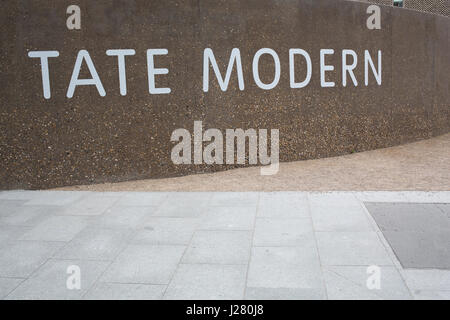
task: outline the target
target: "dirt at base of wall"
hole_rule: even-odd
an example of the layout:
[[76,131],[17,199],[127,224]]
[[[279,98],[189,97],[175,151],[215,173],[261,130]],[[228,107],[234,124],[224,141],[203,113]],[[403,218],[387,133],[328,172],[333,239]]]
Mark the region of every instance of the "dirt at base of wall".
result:
[[60,188],[60,190],[122,191],[374,191],[378,190],[389,191],[406,191],[410,190],[431,191],[450,191],[450,133],[434,138],[400,146],[336,157],[286,163],[281,163],[278,174],[271,176],[260,176],[260,168],[255,167],[238,169],[221,172],[163,179],[153,179]]

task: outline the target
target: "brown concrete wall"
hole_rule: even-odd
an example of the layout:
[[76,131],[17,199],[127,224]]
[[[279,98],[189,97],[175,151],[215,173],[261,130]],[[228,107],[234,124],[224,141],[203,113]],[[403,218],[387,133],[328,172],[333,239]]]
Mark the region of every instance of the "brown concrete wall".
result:
[[393,4],[393,0],[351,0],[349,1],[354,1],[370,3],[377,4],[388,5],[392,6]]
[[[367,30],[366,3],[329,0],[163,1],[126,0],[120,1],[76,1],[82,12],[81,30],[67,30],[65,9],[74,1],[4,1],[0,11],[1,31],[0,84],[0,188],[43,188],[67,185],[164,177],[228,169],[228,165],[174,165],[170,159],[172,130],[185,127],[192,133],[194,120],[202,120],[204,128],[280,129],[280,161],[286,161],[326,157],[396,145],[447,133],[450,129],[448,18],[389,7],[382,7],[382,30]],[[232,48],[240,48],[246,90],[239,90],[235,70],[227,91],[222,92],[210,70],[210,91],[202,92],[203,51],[211,47],[224,75]],[[262,90],[255,85],[252,74],[252,60],[256,51],[265,47],[275,49],[281,61],[281,79],[273,90]],[[72,99],[67,98],[66,93],[77,54],[80,49],[88,50],[106,91],[106,97],[101,97],[94,86],[78,86]],[[302,48],[312,56],[312,80],[305,88],[291,89],[289,85],[288,48]],[[169,68],[169,75],[157,76],[157,86],[171,88],[171,95],[149,95],[148,88],[146,50],[150,48],[167,48],[169,55],[156,57],[156,66]],[[31,50],[58,50],[61,56],[50,59],[51,99],[43,99],[39,59],[30,59],[26,54]],[[357,52],[359,61],[355,74],[360,85],[343,87],[341,81],[341,49],[351,49]],[[120,49],[135,49],[137,54],[126,58],[127,96],[120,96],[116,58],[106,56],[105,50]],[[375,60],[377,50],[382,50],[382,85],[377,85],[372,75],[368,86],[364,85],[364,50],[369,50]],[[336,52],[325,61],[335,66],[335,71],[327,73],[327,80],[336,82],[336,88],[320,87],[319,50],[330,47]],[[263,81],[271,82],[274,66],[270,58],[262,57],[259,72]],[[297,67],[300,78],[305,65],[300,58]],[[85,65],[81,76],[90,76]]]

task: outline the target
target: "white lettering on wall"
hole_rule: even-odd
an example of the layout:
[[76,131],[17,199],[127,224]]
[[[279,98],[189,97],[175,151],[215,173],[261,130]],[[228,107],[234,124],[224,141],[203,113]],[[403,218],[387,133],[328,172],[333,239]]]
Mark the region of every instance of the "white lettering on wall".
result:
[[41,73],[43,90],[43,94],[45,99],[50,99],[51,95],[50,84],[49,75],[48,58],[51,57],[58,57],[60,52],[56,51],[30,51],[27,55],[31,58],[40,58],[41,68]]
[[204,50],[203,61],[203,91],[208,93],[209,87],[209,63],[210,61],[212,66],[220,87],[222,91],[226,91],[230,80],[234,62],[236,62],[239,89],[244,91],[244,81],[243,76],[241,59],[240,52],[238,48],[233,48],[230,57],[225,77],[225,79],[222,78],[219,68],[213,53],[212,49],[207,48]]
[[325,64],[325,55],[330,55],[334,54],[334,50],[332,49],[321,49],[320,52],[320,75],[321,87],[334,87],[335,83],[331,81],[327,83],[325,73],[327,71],[332,71],[334,70],[334,66],[328,65]]
[[382,54],[381,50],[378,50],[378,71],[376,70],[372,59],[368,50],[365,50],[364,54],[365,60],[365,84],[367,87],[368,83],[368,64],[370,64],[371,69],[378,85],[381,85],[382,81],[382,75],[381,77],[382,71],[382,61],[381,63],[382,58]]
[[[106,93],[96,70],[88,52],[89,51],[83,50],[79,50],[72,75],[66,95],[68,98],[72,98],[77,85],[95,85],[100,95],[105,97]],[[80,79],[78,78],[83,60],[85,60],[92,77],[91,79]]]
[[[351,49],[343,49],[341,53],[341,61],[342,73],[341,82],[343,87],[348,87],[349,77],[354,87],[358,86],[357,74],[361,74],[362,79],[362,72],[357,73],[359,60],[364,59],[364,64],[360,63],[360,68],[364,68],[364,85],[369,86],[369,69],[378,85],[382,85],[382,50],[377,50],[377,62],[372,57],[369,50],[364,50],[363,57],[358,60],[358,53]],[[255,85],[263,90],[271,90],[279,84],[281,77],[281,64],[279,56],[274,49],[262,48],[255,53],[252,63],[252,74]],[[209,74],[211,65],[221,90],[227,92],[235,65],[239,89],[244,91],[244,76],[240,52],[238,48],[232,48],[225,76],[223,77],[220,71],[212,49],[206,48],[203,55],[203,92],[209,92]],[[80,85],[94,85],[102,98],[106,94],[105,90],[92,60],[87,50],[80,50],[77,56],[66,95],[69,99],[73,97],[76,87]],[[291,48],[288,53],[288,59],[289,85],[290,89],[301,89],[310,84],[313,75],[312,70],[313,60],[308,52],[300,48]],[[168,49],[147,49],[147,64],[148,88],[149,94],[171,94],[171,87],[156,87],[156,76],[169,74],[168,68],[155,68],[155,56],[168,54]],[[58,51],[29,51],[28,58],[39,58],[41,65],[42,88],[44,99],[50,99],[51,95],[49,58],[60,56]],[[332,72],[336,67],[329,61],[340,61],[336,59],[332,59],[335,53],[334,49],[320,49],[319,62],[319,69],[320,87],[325,88],[336,87],[335,81],[327,80],[330,76],[334,79]],[[127,78],[125,57],[136,55],[135,49],[106,49],[106,55],[117,57],[120,95],[127,96]],[[263,54],[270,55],[274,63],[274,74],[271,83],[263,83],[260,77],[260,69],[264,60],[260,59]],[[90,78],[80,80],[79,76],[84,60],[90,73]],[[305,70],[296,70],[295,61],[296,57],[305,61]],[[304,80],[299,81],[296,77]]]
[[127,92],[126,79],[125,56],[130,55],[135,55],[135,50],[133,49],[111,49],[106,51],[107,56],[117,56],[118,58],[119,83],[120,91],[121,96],[125,96]]
[[[255,55],[253,59],[253,63],[252,67],[254,80],[257,86],[262,89],[267,90],[273,89],[278,83],[280,79],[281,70],[280,69],[280,61],[278,56],[274,50],[269,48],[263,48],[258,50]],[[259,74],[259,60],[262,54],[267,54],[271,55],[274,61],[275,67],[275,73],[274,78],[272,82],[268,84],[264,84],[260,79]]]
[[166,68],[155,68],[154,63],[154,55],[168,55],[168,49],[148,49],[147,52],[148,79],[149,85],[149,94],[169,94],[172,90],[169,88],[156,88],[155,81],[155,75],[159,75],[168,74],[169,70]]
[[[357,64],[357,56],[356,52],[352,50],[351,50],[346,49],[342,50],[342,85],[345,87],[347,84],[347,73],[349,73],[354,85],[357,87],[358,83],[354,74],[353,70],[356,68]],[[347,64],[347,55],[351,55],[353,59],[353,61],[351,65]]]
[[[311,79],[312,73],[312,64],[311,59],[309,55],[305,50],[301,49],[290,49],[289,52],[289,59],[290,81],[290,87],[293,88],[302,88],[308,85]],[[300,82],[295,82],[295,62],[294,58],[297,54],[301,55],[305,58],[306,62],[306,77],[304,81]]]

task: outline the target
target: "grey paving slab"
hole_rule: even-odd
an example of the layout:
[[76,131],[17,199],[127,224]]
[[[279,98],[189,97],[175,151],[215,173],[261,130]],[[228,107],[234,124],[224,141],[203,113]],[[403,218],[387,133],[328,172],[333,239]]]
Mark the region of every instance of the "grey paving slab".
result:
[[48,216],[57,214],[62,208],[58,206],[21,206],[12,214],[5,216],[0,216],[0,225],[5,225],[28,226],[35,226]]
[[367,214],[361,204],[352,199],[347,203],[337,203],[329,200],[320,202],[318,201],[311,202],[310,209],[315,231],[369,231],[373,230],[369,220]]
[[256,222],[254,236],[254,246],[309,246],[314,243],[313,226],[310,218],[292,219],[261,218],[260,218],[256,218]]
[[0,299],[3,299],[19,285],[25,279],[13,278],[1,278],[0,276]]
[[[161,299],[166,291],[165,299],[321,299],[449,299],[450,283],[448,220],[450,216],[448,199],[450,192],[308,192],[222,192],[218,193],[200,192],[122,192],[116,193],[33,191],[0,191],[0,297],[7,295],[11,299],[57,298],[68,299]],[[67,262],[85,264],[82,268],[82,291],[72,292],[65,287]],[[371,291],[365,286],[367,265],[381,266],[381,290]],[[383,238],[360,201],[373,202],[366,205],[383,232]],[[392,247],[401,264],[397,262],[388,245]],[[401,267],[425,268],[429,269],[405,269]],[[83,281],[83,269],[87,269],[86,277]],[[393,210],[390,201],[397,201]]]
[[183,192],[181,193],[176,192],[172,193],[169,193],[167,198],[164,200],[155,213],[155,216],[173,217],[186,218],[195,218],[201,216],[205,209],[208,203],[211,196],[211,193],[194,192],[190,193]]
[[378,225],[384,236],[392,248],[403,267],[408,268],[450,268],[450,219],[436,204],[400,203],[366,203],[366,207],[371,214]]
[[162,192],[128,192],[122,197],[117,201],[116,205],[123,206],[158,206],[167,198],[170,193]]
[[201,221],[199,228],[203,230],[253,230],[255,221],[256,211],[256,207],[240,207],[236,206],[234,207],[207,207],[201,217]]
[[450,203],[445,203],[447,204],[436,204],[439,209],[444,213],[446,214],[447,218],[449,218],[450,220]]
[[21,200],[28,201],[32,199],[37,198],[41,196],[41,191],[34,191],[16,190],[12,190],[10,191],[0,191],[0,200]]
[[123,250],[107,270],[101,280],[101,282],[128,283],[159,284],[168,284],[185,250],[185,246],[176,246],[160,245],[156,246],[152,245],[130,245]]
[[103,214],[106,210],[112,206],[122,197],[122,193],[105,193],[107,194],[99,193],[89,193],[71,204],[66,206],[61,210],[60,214],[67,215],[84,215],[88,216],[92,215],[94,216]]
[[20,226],[0,225],[0,248],[4,246],[10,245],[15,242],[14,241],[19,239],[23,234],[27,232],[31,229],[30,227]]
[[64,259],[101,260],[113,260],[127,244],[132,235],[131,230],[113,229],[90,228],[88,227],[79,233],[55,255],[55,258]]
[[275,288],[247,287],[245,294],[245,299],[250,300],[322,300],[326,299],[326,295],[324,289],[320,288]]
[[365,192],[356,192],[354,193],[357,199],[364,202],[409,202],[407,194],[408,193],[410,192],[399,192],[379,191],[369,191]]
[[406,283],[410,290],[414,292],[418,290],[422,291],[423,290],[450,291],[450,270],[435,270],[431,269],[425,270],[419,270],[410,269],[406,270],[401,271]]
[[381,231],[401,231],[424,232],[431,232],[431,233],[444,231],[450,233],[450,218],[435,204],[405,203],[365,203],[366,207],[377,223]]
[[142,229],[136,230],[136,233],[131,242],[137,244],[159,244],[188,245],[192,237],[194,232],[198,227],[200,223],[200,219],[193,218],[149,217],[142,222]]
[[104,283],[98,282],[84,295],[83,299],[88,300],[153,300],[162,299],[164,292],[166,288],[166,285],[158,285],[136,284],[108,283]]
[[417,268],[421,269],[425,268],[450,269],[450,230],[446,232],[442,231],[433,233],[434,232],[422,232],[412,231],[406,232],[384,231],[383,234],[389,243],[398,259],[404,268]]
[[227,206],[225,207],[234,206],[249,206],[256,207],[258,203],[258,199],[259,195],[257,192],[213,192],[212,195],[210,202],[209,201],[210,206]]
[[190,218],[199,218],[204,212],[207,206],[185,206],[180,203],[166,203],[159,206],[155,213],[155,216],[167,217]]
[[318,254],[315,248],[291,247],[253,247],[252,254],[248,271],[247,286],[254,288],[302,288],[323,290],[321,272]]
[[22,208],[22,204],[26,202],[22,200],[0,200],[0,218],[8,216],[13,214],[21,210]]
[[450,300],[450,290],[448,291],[428,290],[417,290],[413,295],[415,300]]
[[[37,300],[56,299],[60,300],[71,299],[81,299],[83,295],[87,292],[102,273],[108,265],[108,262],[94,261],[66,260],[52,260],[48,261],[36,272],[28,279],[23,282],[13,291],[5,299],[22,299],[26,300],[30,299]],[[73,275],[67,271],[70,266],[75,266],[79,267],[80,273],[80,289],[68,289],[67,284],[68,278]]]
[[59,242],[47,242],[25,241],[16,241],[0,248],[0,277],[12,277],[25,278],[40,267],[46,261],[53,256],[55,252],[63,246],[63,243]]
[[209,192],[169,192],[167,198],[165,198],[163,204],[173,203],[174,204],[178,204],[186,206],[207,206],[213,193]]
[[44,219],[29,231],[19,238],[22,240],[29,240],[52,241],[69,241],[78,233],[88,225],[89,219],[84,217],[74,216],[50,216]]
[[450,191],[443,191],[435,192],[433,191],[429,192],[412,191],[408,192],[405,192],[405,196],[408,202],[413,202],[418,203],[416,202],[429,203],[450,203]]
[[333,206],[348,207],[346,208],[353,207],[357,207],[361,204],[353,193],[345,192],[312,192],[308,193],[308,197],[310,205],[316,207],[325,206],[335,205]]
[[171,282],[170,283],[164,296],[165,299],[243,299],[244,295],[245,281],[247,267],[244,265],[221,265],[199,264],[180,264]]
[[196,231],[188,248],[182,260],[182,263],[198,263],[221,264],[248,264],[252,239],[252,233],[249,231]]
[[88,192],[80,191],[38,191],[38,196],[34,197],[25,203],[25,205],[35,206],[44,205],[51,205],[66,206],[74,203],[81,198],[91,193]]
[[323,265],[376,265],[380,266],[387,265],[392,265],[393,263],[377,235],[376,232],[316,232],[316,237],[320,256]]
[[367,285],[368,278],[373,274],[367,272],[367,266],[329,266],[324,268],[324,277],[327,289],[328,298],[334,300],[396,300],[411,299],[412,297],[399,272],[395,267],[380,267],[380,288],[375,288],[369,289]]
[[138,206],[134,207],[130,206],[113,206],[105,211],[104,214],[96,218],[93,223],[94,226],[104,228],[132,229],[140,228],[145,220],[147,218],[154,215],[156,212],[156,207]]
[[265,218],[301,218],[310,216],[308,198],[306,193],[294,192],[265,192],[260,194],[257,216]]

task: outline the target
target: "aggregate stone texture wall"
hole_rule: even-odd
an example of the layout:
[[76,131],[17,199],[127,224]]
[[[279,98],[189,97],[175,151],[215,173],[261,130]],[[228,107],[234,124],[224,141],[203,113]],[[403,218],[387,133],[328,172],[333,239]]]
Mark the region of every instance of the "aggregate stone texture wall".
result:
[[[198,1],[190,0],[126,0],[76,1],[81,9],[81,30],[68,30],[66,9],[73,1],[24,1],[2,1],[0,13],[1,28],[0,87],[0,189],[35,189],[69,185],[167,177],[229,169],[235,165],[174,165],[170,157],[174,142],[170,141],[171,132],[178,128],[187,128],[192,134],[194,121],[201,120],[204,128],[280,129],[280,162],[334,156],[396,145],[440,135],[450,131],[449,66],[449,18],[382,5],[380,30],[367,30],[367,3],[330,0],[296,0],[289,1],[255,0]],[[233,48],[240,48],[245,87],[241,92],[234,69],[227,91],[221,90],[211,69],[209,92],[202,91],[204,48],[212,48],[223,76]],[[278,54],[281,64],[281,79],[273,90],[263,90],[256,85],[252,73],[252,59],[260,48],[272,48]],[[100,96],[95,86],[78,86],[72,99],[65,97],[78,51],[83,49],[88,51],[106,91],[106,96]],[[307,87],[291,90],[289,83],[289,48],[302,48],[310,54],[312,62],[312,79]],[[149,95],[146,50],[151,48],[166,48],[169,54],[155,57],[156,66],[170,69],[168,75],[157,75],[157,87],[171,87],[171,94]],[[43,98],[40,61],[27,57],[30,50],[59,50],[59,57],[49,59],[51,99]],[[358,64],[355,70],[358,86],[354,86],[350,79],[346,87],[342,86],[341,53],[343,49],[354,49],[358,56]],[[105,55],[107,49],[135,49],[136,55],[126,57],[127,96],[120,95],[117,58]],[[376,52],[382,50],[382,84],[378,86],[370,70],[369,86],[364,86],[364,50],[368,50],[376,63]],[[327,80],[336,82],[336,87],[322,88],[320,82],[319,51],[325,48],[333,48],[336,54],[327,56],[326,63],[336,68],[326,74]],[[269,84],[273,79],[274,63],[270,56],[263,55],[259,67],[261,81]],[[305,75],[305,59],[295,59],[296,78],[303,79]],[[84,63],[80,77],[91,77]]]

